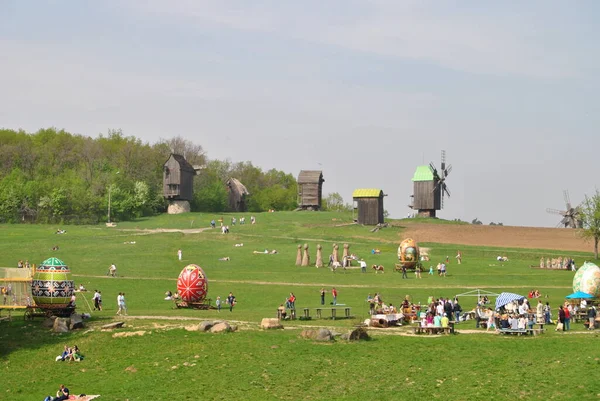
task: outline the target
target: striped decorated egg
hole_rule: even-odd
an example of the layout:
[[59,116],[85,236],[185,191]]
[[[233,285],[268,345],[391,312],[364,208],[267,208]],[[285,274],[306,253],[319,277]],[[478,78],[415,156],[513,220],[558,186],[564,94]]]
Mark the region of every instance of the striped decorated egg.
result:
[[44,260],[36,270],[32,282],[32,294],[34,302],[38,307],[46,309],[61,309],[67,307],[74,292],[74,283],[70,278],[70,270],[64,262],[55,257]]
[[208,280],[203,270],[199,265],[191,264],[184,267],[179,276],[177,282],[177,290],[180,297],[183,301],[190,302],[201,302],[206,298],[208,289]]

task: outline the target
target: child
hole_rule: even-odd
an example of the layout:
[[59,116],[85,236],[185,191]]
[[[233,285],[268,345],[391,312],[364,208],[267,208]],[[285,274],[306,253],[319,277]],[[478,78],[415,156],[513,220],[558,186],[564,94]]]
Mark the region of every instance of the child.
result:
[[431,265],[429,269],[429,273],[427,274],[432,275],[433,275],[433,266]]
[[216,301],[216,306],[219,313],[221,309],[221,301],[220,296],[217,296]]

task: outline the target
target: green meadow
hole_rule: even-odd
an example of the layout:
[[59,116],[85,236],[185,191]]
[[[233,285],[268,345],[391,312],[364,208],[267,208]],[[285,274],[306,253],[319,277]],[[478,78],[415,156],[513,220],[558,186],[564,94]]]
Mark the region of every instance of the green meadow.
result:
[[[408,280],[393,271],[398,245],[403,238],[402,219],[373,234],[370,227],[351,225],[352,214],[338,213],[281,212],[256,214],[257,225],[250,225],[250,214],[245,214],[247,224],[232,226],[229,235],[209,228],[211,219],[223,218],[228,225],[232,215],[191,214],[157,217],[121,223],[113,229],[100,226],[0,225],[0,266],[15,267],[19,258],[36,264],[53,255],[70,266],[76,285],[83,284],[89,291],[78,296],[78,312],[87,312],[94,289],[102,290],[104,311],[94,312],[85,329],[59,335],[42,326],[42,318],[26,322],[18,311],[11,322],[0,322],[1,400],[42,400],[64,382],[74,394],[102,394],[101,400],[274,400],[321,399],[372,400],[417,399],[482,400],[507,398],[526,399],[599,399],[600,387],[596,373],[600,367],[599,335],[584,331],[582,323],[572,324],[572,332],[556,333],[551,325],[543,335],[531,338],[460,332],[474,330],[475,322],[461,323],[453,336],[406,336],[402,330],[370,329],[371,340],[352,344],[338,339],[331,343],[318,343],[298,337],[303,327],[321,326],[345,333],[368,317],[367,294],[379,292],[385,301],[398,305],[408,294],[414,302],[426,303],[428,296],[451,297],[477,288],[495,292],[508,291],[525,295],[535,287],[555,309],[571,291],[573,272],[530,269],[543,256],[564,254],[564,250],[507,249],[460,246],[464,262],[457,266],[453,257],[459,245],[419,244],[428,248],[433,266],[450,255],[448,277],[428,276],[426,270],[420,280],[410,273]],[[165,290],[175,291],[178,273],[190,262],[202,266],[209,280],[209,298],[225,298],[231,290],[239,301],[233,311],[175,309],[164,297]],[[326,288],[328,304],[332,287],[338,288],[338,302],[352,308],[353,319],[284,322],[285,330],[263,332],[257,328],[262,317],[275,317],[277,308],[292,291],[297,297],[296,308],[319,307],[319,289]],[[325,262],[334,244],[350,243],[350,251],[372,264],[385,265],[385,274],[362,273],[357,269],[332,273],[328,268],[314,268],[317,243],[322,245]],[[237,324],[240,331],[220,335],[186,330],[185,326],[220,318]],[[125,291],[129,313],[125,328],[109,332],[100,331],[99,326],[115,321],[117,293]],[[79,346],[86,358],[80,363],[54,362],[65,344]],[[294,266],[298,244],[309,244],[312,267]],[[473,309],[477,297],[461,297],[460,302],[465,310]],[[114,333],[144,331],[144,335],[113,338]],[[593,257],[589,254],[569,252],[579,262]],[[117,278],[106,276],[111,262],[117,265]],[[494,259],[500,254],[508,255],[511,261],[501,264]],[[276,255],[253,254],[266,249],[279,251]],[[169,229],[197,230],[192,233],[160,231]],[[183,261],[177,261],[177,249],[183,250]],[[55,234],[57,228],[67,229],[66,235]],[[375,248],[382,250],[378,256],[370,252]]]

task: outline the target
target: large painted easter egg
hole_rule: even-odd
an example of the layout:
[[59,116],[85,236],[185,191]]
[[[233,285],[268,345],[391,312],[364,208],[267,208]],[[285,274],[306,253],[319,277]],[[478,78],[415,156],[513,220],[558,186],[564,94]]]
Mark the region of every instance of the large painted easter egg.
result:
[[74,283],[70,278],[70,271],[67,265],[59,259],[54,257],[44,260],[36,270],[32,282],[32,294],[34,302],[38,307],[46,309],[61,309],[67,307],[74,292]]
[[576,273],[573,280],[573,291],[576,292],[580,291],[594,296],[596,297],[600,297],[600,267],[592,263],[586,262],[579,268]]
[[183,269],[180,274],[177,281],[177,288],[179,296],[183,301],[190,302],[200,302],[204,300],[207,294],[208,288],[208,281],[203,269],[199,266],[194,264],[190,264]]
[[398,249],[398,257],[400,264],[408,268],[414,268],[418,264],[420,255],[419,248],[416,242],[413,239],[409,238],[402,241]]

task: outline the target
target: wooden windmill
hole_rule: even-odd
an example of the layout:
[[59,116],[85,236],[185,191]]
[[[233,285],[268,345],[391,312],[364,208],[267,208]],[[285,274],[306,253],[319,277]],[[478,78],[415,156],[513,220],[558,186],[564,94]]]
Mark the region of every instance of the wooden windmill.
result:
[[562,217],[561,221],[559,222],[557,226],[562,226],[565,228],[583,228],[583,223],[580,215],[581,211],[579,206],[575,207],[572,207],[568,190],[564,190],[563,195],[565,202],[566,206],[566,210],[562,211],[560,210],[547,208],[547,212],[553,214],[561,215]]
[[436,211],[443,209],[444,199],[445,195],[450,197],[450,192],[445,182],[448,175],[452,169],[452,165],[446,165],[446,155],[444,150],[441,151],[441,165],[439,171],[433,164],[418,166],[413,177],[414,188],[412,204],[408,206],[417,211],[420,216],[427,217],[436,217]]

